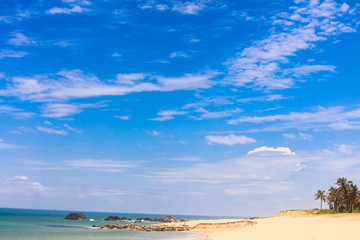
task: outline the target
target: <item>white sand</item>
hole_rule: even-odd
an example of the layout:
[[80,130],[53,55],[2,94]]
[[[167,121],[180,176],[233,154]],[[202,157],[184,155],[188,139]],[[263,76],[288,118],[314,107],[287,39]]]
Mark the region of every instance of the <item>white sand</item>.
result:
[[242,225],[230,224],[227,226],[223,224],[215,224],[217,223],[232,222],[239,221],[239,219],[213,220],[201,221],[192,221],[186,223],[189,225],[194,226],[200,223],[215,223],[212,228],[210,225],[206,230],[209,234],[206,240],[290,240],[360,240],[360,214],[342,214],[320,215],[302,215],[302,212],[296,211],[289,214],[280,214],[277,216],[261,219],[250,220],[257,223],[244,226]]

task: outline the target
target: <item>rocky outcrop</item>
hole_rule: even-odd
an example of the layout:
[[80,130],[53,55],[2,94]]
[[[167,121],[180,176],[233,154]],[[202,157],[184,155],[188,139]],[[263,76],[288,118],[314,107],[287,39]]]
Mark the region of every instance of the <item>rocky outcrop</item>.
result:
[[103,225],[99,226],[93,225],[93,227],[100,229],[123,229],[147,232],[162,232],[167,231],[171,232],[178,231],[206,232],[213,232],[214,229],[221,230],[229,230],[238,229],[256,224],[256,221],[241,220],[241,221],[221,223],[200,223],[192,227],[185,224],[180,225],[158,224],[149,225],[129,224],[122,225],[108,224]]
[[124,217],[112,216],[110,216],[104,219],[106,221],[131,221],[131,219]]
[[179,226],[158,225],[149,225],[145,226],[136,224],[128,224],[122,225],[108,224],[104,224],[106,225],[99,226],[93,225],[93,227],[96,227],[100,229],[123,229],[147,232],[169,231],[187,231],[191,230],[191,227]]
[[162,222],[167,223],[179,222],[178,221],[175,217],[171,216],[167,216],[159,220]]
[[85,220],[87,219],[85,215],[82,213],[72,213],[68,214],[65,218],[65,219],[74,220]]

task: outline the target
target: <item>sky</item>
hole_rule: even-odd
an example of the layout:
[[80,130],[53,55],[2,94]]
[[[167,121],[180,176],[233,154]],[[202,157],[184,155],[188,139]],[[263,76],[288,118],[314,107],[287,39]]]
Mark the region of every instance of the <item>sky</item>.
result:
[[360,96],[359,92],[360,20],[360,3],[354,0],[339,1],[331,0],[245,0],[241,1],[219,0],[195,0],[189,1],[163,0],[15,0],[0,2],[0,207],[95,211],[236,216],[266,216],[285,209],[316,208],[321,204],[313,198],[318,189],[327,190],[341,176],[360,184]]

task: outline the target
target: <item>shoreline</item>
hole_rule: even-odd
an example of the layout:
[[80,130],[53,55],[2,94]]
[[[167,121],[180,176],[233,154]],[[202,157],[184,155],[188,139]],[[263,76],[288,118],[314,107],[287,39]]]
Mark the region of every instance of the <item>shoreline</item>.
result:
[[[192,239],[194,240],[236,240],[240,239],[271,240],[337,240],[341,239],[348,240],[358,240],[360,235],[360,213],[323,214],[313,210],[287,210],[274,215],[270,217],[251,219],[224,219],[202,220],[191,220],[178,222],[154,224],[143,227],[140,225],[129,224],[129,228],[117,228],[120,229],[126,229],[149,232],[183,232],[204,234],[204,237]],[[114,226],[125,226],[123,225],[117,225],[111,224]]]
[[[360,213],[328,214],[309,214],[302,210],[284,211],[270,217],[248,220],[250,219],[231,219],[209,220],[197,220],[186,222],[191,226],[199,225],[189,232],[201,233],[206,234],[206,237],[199,238],[195,240],[236,240],[240,239],[263,240],[263,239],[270,240],[337,240],[341,239],[346,240],[358,240],[360,235]],[[178,226],[184,223],[169,223],[166,225]],[[243,224],[246,221],[254,222],[254,224]],[[237,225],[236,223],[243,223]]]

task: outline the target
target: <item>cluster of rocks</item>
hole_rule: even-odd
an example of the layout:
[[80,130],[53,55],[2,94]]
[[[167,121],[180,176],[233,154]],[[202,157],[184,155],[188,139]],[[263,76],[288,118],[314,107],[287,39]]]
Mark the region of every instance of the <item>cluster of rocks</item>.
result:
[[87,220],[87,217],[82,213],[72,213],[68,214],[65,218],[65,219],[74,220]]
[[117,221],[134,222],[142,222],[146,221],[151,222],[158,222],[169,223],[178,222],[178,221],[175,217],[171,216],[167,216],[163,218],[153,218],[149,217],[143,218],[138,218],[134,220],[124,217],[112,216],[110,216],[103,220],[110,221]]
[[124,217],[112,216],[110,216],[104,219],[106,221],[131,221],[131,219]]
[[128,224],[122,225],[110,224],[107,224],[99,226],[94,225],[92,226],[101,229],[123,229],[147,232],[168,231],[188,231],[192,229],[191,227],[185,226],[177,226],[157,225],[147,225],[147,226],[136,224]]

